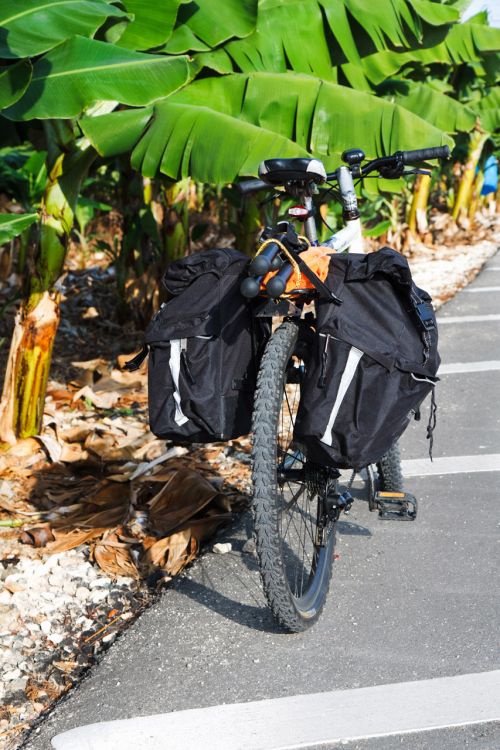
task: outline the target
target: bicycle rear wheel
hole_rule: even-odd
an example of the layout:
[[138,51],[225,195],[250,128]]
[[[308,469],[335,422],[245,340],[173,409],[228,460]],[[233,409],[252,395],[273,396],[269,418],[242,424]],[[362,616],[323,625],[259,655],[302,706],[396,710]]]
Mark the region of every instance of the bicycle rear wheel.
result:
[[271,610],[281,625],[291,632],[303,631],[318,619],[327,595],[331,576],[335,536],[335,516],[328,512],[328,494],[335,490],[336,472],[306,460],[305,456],[293,446],[293,425],[300,398],[300,391],[306,363],[298,353],[298,324],[292,320],[284,322],[272,335],[262,359],[255,400],[253,430],[253,454],[254,516],[257,551],[264,590]]
[[376,465],[377,470],[380,483],[380,489],[384,491],[395,491],[399,492],[403,491],[403,485],[404,483],[401,464],[401,458],[399,444],[396,442],[391,448],[380,460]]

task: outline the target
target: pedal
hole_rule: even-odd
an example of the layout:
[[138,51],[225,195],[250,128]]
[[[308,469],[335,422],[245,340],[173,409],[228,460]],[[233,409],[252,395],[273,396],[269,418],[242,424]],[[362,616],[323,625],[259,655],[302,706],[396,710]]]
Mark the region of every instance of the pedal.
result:
[[374,497],[375,505],[379,512],[379,517],[384,520],[414,521],[416,519],[418,506],[417,501],[413,495],[403,492],[376,492]]

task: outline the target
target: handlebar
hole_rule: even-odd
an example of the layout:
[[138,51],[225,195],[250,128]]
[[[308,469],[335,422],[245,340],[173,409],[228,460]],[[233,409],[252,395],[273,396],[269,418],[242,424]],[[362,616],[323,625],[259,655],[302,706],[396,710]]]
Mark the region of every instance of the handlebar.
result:
[[378,170],[381,176],[390,179],[402,176],[404,172],[404,166],[418,164],[424,161],[436,159],[447,159],[450,155],[450,150],[448,146],[442,146],[430,148],[396,152],[392,155],[377,158],[365,164],[360,171],[360,176],[364,177],[370,173]]
[[[392,178],[400,177],[403,173],[405,166],[414,165],[426,161],[436,159],[447,159],[451,156],[449,146],[440,146],[431,148],[403,151],[398,151],[391,155],[376,158],[368,162],[362,167],[358,163],[349,164],[354,177],[363,177],[374,171],[379,171],[381,177]],[[243,196],[249,195],[262,190],[275,190],[276,186],[259,179],[248,179],[235,185]],[[327,180],[336,179],[336,172],[327,173]]]
[[407,165],[417,164],[424,161],[436,159],[448,159],[450,156],[450,150],[448,146],[441,146],[439,147],[429,148],[398,152],[401,156],[403,163]]

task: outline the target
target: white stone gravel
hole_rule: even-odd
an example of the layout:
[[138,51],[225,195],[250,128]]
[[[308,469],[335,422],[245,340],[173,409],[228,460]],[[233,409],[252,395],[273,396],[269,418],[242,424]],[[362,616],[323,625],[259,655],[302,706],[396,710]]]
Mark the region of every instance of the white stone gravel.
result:
[[[121,622],[134,617],[134,612],[141,609],[147,587],[128,578],[112,579],[98,571],[87,559],[88,552],[84,547],[42,559],[28,557],[0,562],[0,701],[2,708],[0,714],[0,737],[5,729],[9,728],[9,749],[17,747],[22,735],[22,728],[29,724],[75,681],[102,648],[110,645],[116,637]],[[109,627],[111,611],[112,616],[114,627]],[[17,736],[15,730],[17,723],[21,729]]]

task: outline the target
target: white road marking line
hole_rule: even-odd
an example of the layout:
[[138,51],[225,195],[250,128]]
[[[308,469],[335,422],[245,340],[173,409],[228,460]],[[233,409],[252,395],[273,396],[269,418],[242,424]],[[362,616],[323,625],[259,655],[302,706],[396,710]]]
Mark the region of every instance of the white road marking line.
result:
[[480,361],[464,363],[449,363],[441,365],[438,372],[438,376],[449,374],[479,372],[500,370],[500,360],[492,361]]
[[468,293],[491,292],[496,292],[500,291],[500,286],[485,286],[483,287],[469,287],[462,290],[463,292]]
[[482,269],[484,270],[489,271],[500,271],[500,266],[492,266],[488,267]]
[[450,474],[500,471],[500,454],[485,454],[481,455],[473,455],[442,457],[434,458],[432,463],[429,458],[417,459],[402,460],[402,469],[404,477],[417,476],[442,475]]
[[450,316],[446,317],[440,316],[438,319],[438,325],[440,326],[444,324],[458,323],[479,322],[487,322],[496,321],[500,320],[500,314],[489,314],[485,315],[474,315],[454,316]]
[[54,750],[173,750],[192,747],[211,750],[290,750],[334,742],[487,722],[500,718],[500,670],[488,672],[289,697],[245,703],[223,705],[89,725],[73,729],[51,739]]

